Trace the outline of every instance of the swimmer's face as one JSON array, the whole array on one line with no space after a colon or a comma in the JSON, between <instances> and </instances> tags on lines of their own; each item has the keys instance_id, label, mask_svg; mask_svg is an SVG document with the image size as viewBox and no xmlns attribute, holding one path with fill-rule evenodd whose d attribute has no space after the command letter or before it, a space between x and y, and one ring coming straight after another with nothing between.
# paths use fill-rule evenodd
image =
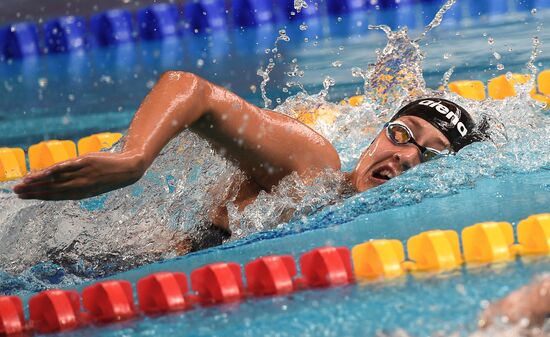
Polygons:
<instances>
[{"instance_id":1,"label":"swimmer's face","mask_svg":"<svg viewBox=\"0 0 550 337\"><path fill-rule=\"evenodd\" d=\"M420 154L420 149L413 144L396 145L387 137L385 129L380 132L372 143L362 154L357 165L351 175L352 183L359 192L378 186L395 177L401 174L405 171L417 165L421 162ZM417 143L422 146L440 150L448 149L450 145L449 141L439 130L423 119L413 116L404 116L396 119L410 128Z\"/></svg>"}]
</instances>

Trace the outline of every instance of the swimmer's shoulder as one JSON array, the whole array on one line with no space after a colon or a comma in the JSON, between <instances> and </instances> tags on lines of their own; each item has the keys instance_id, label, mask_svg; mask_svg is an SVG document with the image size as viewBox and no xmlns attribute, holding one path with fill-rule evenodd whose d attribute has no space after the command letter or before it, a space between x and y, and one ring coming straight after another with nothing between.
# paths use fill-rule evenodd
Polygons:
<instances>
[{"instance_id":1,"label":"swimmer's shoulder","mask_svg":"<svg viewBox=\"0 0 550 337\"><path fill-rule=\"evenodd\" d=\"M262 110L267 114L273 118L278 120L286 124L290 135L295 135L296 154L297 158L295 171L299 173L308 172L308 174L316 170L323 171L327 169L331 169L337 171L341 170L341 163L339 155L337 151L330 141L309 126L301 122L294 118L278 112L270 110Z\"/></svg>"}]
</instances>

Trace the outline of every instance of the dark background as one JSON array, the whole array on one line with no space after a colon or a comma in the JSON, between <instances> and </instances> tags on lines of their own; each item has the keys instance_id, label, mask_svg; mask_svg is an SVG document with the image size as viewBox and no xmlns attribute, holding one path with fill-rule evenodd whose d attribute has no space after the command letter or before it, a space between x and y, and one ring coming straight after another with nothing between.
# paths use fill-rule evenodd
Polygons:
<instances>
[{"instance_id":1,"label":"dark background","mask_svg":"<svg viewBox=\"0 0 550 337\"><path fill-rule=\"evenodd\" d=\"M130 10L134 10L153 3L169 2L181 5L186 1L160 0L140 0L136 1L128 0L0 0L0 25L28 20L34 22L41 23L48 19L59 16L68 15L80 15L88 17L97 12L117 8L125 8Z\"/></svg>"}]
</instances>

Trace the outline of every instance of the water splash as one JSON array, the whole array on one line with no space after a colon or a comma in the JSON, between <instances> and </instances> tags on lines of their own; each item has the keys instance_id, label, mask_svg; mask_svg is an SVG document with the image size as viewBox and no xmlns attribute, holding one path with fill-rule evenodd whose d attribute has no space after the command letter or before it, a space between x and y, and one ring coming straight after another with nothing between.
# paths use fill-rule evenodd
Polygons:
<instances>
[{"instance_id":1,"label":"water splash","mask_svg":"<svg viewBox=\"0 0 550 337\"><path fill-rule=\"evenodd\" d=\"M308 8L308 5L306 1L304 0L294 0L294 8L298 14L299 13L300 13L302 9L304 9Z\"/></svg>"},{"instance_id":2,"label":"water splash","mask_svg":"<svg viewBox=\"0 0 550 337\"><path fill-rule=\"evenodd\" d=\"M274 54L269 60L269 62L265 69L262 68L258 69L257 74L258 76L262 77L262 82L261 80L260 87L261 95L264 102L264 108L268 108L272 105L272 100L268 98L266 89L267 85L270 80L269 76L275 67L275 61L277 58L281 58L281 56L278 52L278 45L279 41L289 42L291 38L287 35L285 30L279 30L279 36L275 39L274 48L270 51Z\"/></svg>"},{"instance_id":3,"label":"water splash","mask_svg":"<svg viewBox=\"0 0 550 337\"><path fill-rule=\"evenodd\" d=\"M431 31L442 23L445 13L449 11L456 2L458 0L447 0L447 1L438 11L435 15L431 22L427 25L422 33L415 41L417 43L421 40Z\"/></svg>"}]
</instances>

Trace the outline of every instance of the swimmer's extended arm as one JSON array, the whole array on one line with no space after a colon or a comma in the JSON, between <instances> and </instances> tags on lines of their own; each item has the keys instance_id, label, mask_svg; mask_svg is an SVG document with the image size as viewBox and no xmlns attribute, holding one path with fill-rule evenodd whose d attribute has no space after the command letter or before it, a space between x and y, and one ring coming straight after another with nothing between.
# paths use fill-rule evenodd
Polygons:
<instances>
[{"instance_id":1,"label":"swimmer's extended arm","mask_svg":"<svg viewBox=\"0 0 550 337\"><path fill-rule=\"evenodd\" d=\"M514 291L504 298L489 306L483 314L480 323L483 328L489 326L494 320L499 318L512 325L516 324L523 320L532 327L537 326L541 326L550 314L550 275L546 274L538 277L530 284Z\"/></svg>"},{"instance_id":2,"label":"swimmer's extended arm","mask_svg":"<svg viewBox=\"0 0 550 337\"><path fill-rule=\"evenodd\" d=\"M96 195L131 184L138 180L167 143L184 129L189 128L211 142L219 152L237 163L262 188L269 189L283 177L294 171L303 174L328 168L340 169L340 162L337 153L327 140L303 124L285 115L258 108L234 94L195 75L183 72L171 71L162 75L159 81L141 104L129 128L124 148L121 153L95 153L61 163L28 176L13 189L21 198L50 200L79 199Z\"/></svg>"}]
</instances>

